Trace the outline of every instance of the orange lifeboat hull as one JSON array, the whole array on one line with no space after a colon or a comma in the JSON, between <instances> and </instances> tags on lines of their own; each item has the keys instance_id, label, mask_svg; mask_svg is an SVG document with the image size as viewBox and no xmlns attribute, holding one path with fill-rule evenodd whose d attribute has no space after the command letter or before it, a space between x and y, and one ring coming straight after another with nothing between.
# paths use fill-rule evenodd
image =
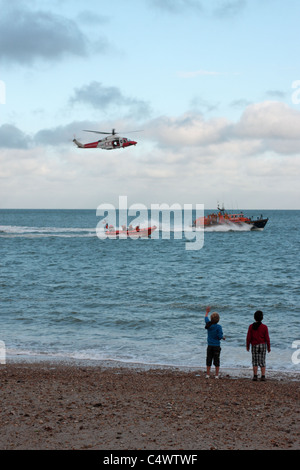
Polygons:
<instances>
[{"instance_id":1,"label":"orange lifeboat hull","mask_svg":"<svg viewBox=\"0 0 300 470\"><path fill-rule=\"evenodd\" d=\"M268 218L262 218L255 220L245 216L242 212L238 214L228 214L222 210L218 213L213 213L206 216L197 218L193 223L193 227L201 227L205 228L229 224L239 225L246 224L251 225L251 230L260 229L264 228L264 227L268 221Z\"/></svg>"},{"instance_id":2,"label":"orange lifeboat hull","mask_svg":"<svg viewBox=\"0 0 300 470\"><path fill-rule=\"evenodd\" d=\"M152 234L151 233L155 231L157 227L155 225L151 227L134 229L130 230L129 229L123 230L109 230L104 233L108 236L112 238L125 237L135 238L148 237Z\"/></svg>"}]
</instances>

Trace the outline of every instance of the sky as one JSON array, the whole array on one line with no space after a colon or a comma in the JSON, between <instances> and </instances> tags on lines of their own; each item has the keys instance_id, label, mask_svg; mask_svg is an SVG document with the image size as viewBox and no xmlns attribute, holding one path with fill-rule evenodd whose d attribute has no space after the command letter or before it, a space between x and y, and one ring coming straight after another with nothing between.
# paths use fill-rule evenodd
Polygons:
<instances>
[{"instance_id":1,"label":"sky","mask_svg":"<svg viewBox=\"0 0 300 470\"><path fill-rule=\"evenodd\" d=\"M138 0L84 1L80 0L0 0L0 208L95 209L101 204L109 203L118 207L119 196L127 196L129 205L139 203L151 208L151 204L204 204L205 208L215 209L219 202L229 209L300 209L300 95L299 28L300 4L298 0ZM138 145L119 150L79 149L72 143L74 136L84 144L98 138L82 129L110 132L113 128L123 136L136 140Z\"/></svg>"}]
</instances>

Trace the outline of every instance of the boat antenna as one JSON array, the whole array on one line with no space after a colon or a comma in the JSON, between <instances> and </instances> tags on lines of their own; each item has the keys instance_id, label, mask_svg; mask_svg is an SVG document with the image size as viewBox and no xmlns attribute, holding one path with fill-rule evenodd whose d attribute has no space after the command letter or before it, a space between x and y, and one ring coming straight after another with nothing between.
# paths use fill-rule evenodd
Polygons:
<instances>
[{"instance_id":1,"label":"boat antenna","mask_svg":"<svg viewBox=\"0 0 300 470\"><path fill-rule=\"evenodd\" d=\"M220 211L224 211L225 210L224 207L224 202L221 209L219 202L217 205L217 209Z\"/></svg>"}]
</instances>

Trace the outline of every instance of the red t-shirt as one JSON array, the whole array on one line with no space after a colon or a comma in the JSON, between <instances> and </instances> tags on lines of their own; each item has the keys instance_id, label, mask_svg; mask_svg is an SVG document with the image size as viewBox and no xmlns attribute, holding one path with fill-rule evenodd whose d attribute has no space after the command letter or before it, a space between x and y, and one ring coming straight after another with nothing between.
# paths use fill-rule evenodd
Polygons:
<instances>
[{"instance_id":1,"label":"red t-shirt","mask_svg":"<svg viewBox=\"0 0 300 470\"><path fill-rule=\"evenodd\" d=\"M246 341L247 345L247 349L249 349L250 345L264 344L265 342L267 345L267 349L269 353L270 351L270 340L267 326L263 324L260 325L257 330L253 330L253 325L251 324L248 329L247 337Z\"/></svg>"}]
</instances>

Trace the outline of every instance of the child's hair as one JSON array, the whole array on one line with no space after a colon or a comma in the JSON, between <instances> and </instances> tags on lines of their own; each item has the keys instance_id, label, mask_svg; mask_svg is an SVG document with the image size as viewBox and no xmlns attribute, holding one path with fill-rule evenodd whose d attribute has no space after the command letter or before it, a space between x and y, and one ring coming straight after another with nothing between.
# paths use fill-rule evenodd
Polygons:
<instances>
[{"instance_id":1,"label":"child's hair","mask_svg":"<svg viewBox=\"0 0 300 470\"><path fill-rule=\"evenodd\" d=\"M263 312L259 310L254 313L254 318L257 322L261 322L263 318Z\"/></svg>"},{"instance_id":2,"label":"child's hair","mask_svg":"<svg viewBox=\"0 0 300 470\"><path fill-rule=\"evenodd\" d=\"M218 313L214 312L213 314L212 312L210 319L212 324L213 322L214 324L219 322L220 318Z\"/></svg>"}]
</instances>

